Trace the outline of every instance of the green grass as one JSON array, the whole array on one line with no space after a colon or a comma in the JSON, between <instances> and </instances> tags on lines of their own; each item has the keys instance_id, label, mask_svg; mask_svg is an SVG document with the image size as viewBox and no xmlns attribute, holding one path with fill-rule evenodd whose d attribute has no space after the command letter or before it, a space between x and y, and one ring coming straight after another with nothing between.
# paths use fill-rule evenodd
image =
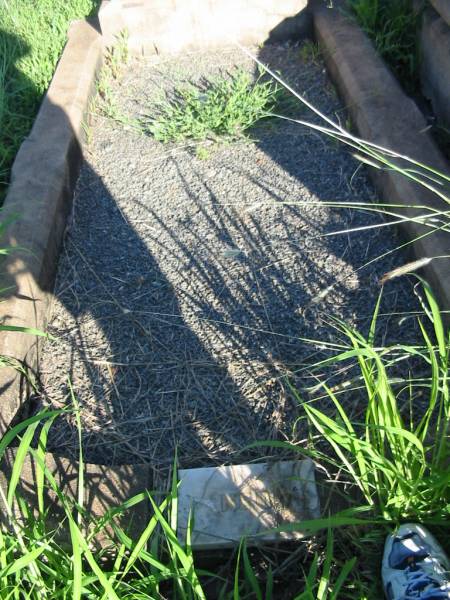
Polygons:
<instances>
[{"instance_id":1,"label":"green grass","mask_svg":"<svg viewBox=\"0 0 450 600\"><path fill-rule=\"evenodd\" d=\"M10 168L20 145L29 132L43 95L46 91L67 38L67 32L70 21L90 14L98 5L98 0L0 0L0 201L4 195L9 182Z\"/></svg>"},{"instance_id":2,"label":"green grass","mask_svg":"<svg viewBox=\"0 0 450 600\"><path fill-rule=\"evenodd\" d=\"M274 109L280 99L281 88L269 80L263 81L261 76L254 82L251 75L242 70L237 70L230 75L175 88L173 92L166 95L164 99L151 105L148 110L149 114L143 126L155 139L165 142L190 139L198 141L221 138L235 139L241 137L260 120L267 117L269 112Z\"/></svg>"},{"instance_id":3,"label":"green grass","mask_svg":"<svg viewBox=\"0 0 450 600\"><path fill-rule=\"evenodd\" d=\"M255 446L266 445L296 452L301 457L309 455L327 476L321 483L328 498L324 508L329 527L344 531L334 552L334 561L343 565L349 548L357 561L357 566L347 574L346 598L374 600L382 595L379 576L384 536L402 522L417 522L430 527L450 552L448 537L450 526L450 446L449 442L450 404L449 377L450 331L444 326L439 308L428 284L419 278L420 285L416 290L423 302L423 312L418 318L423 342L408 346L404 344L378 345L376 327L381 291L369 332L365 334L338 320L329 321L345 348L331 357L307 368L310 375L316 375L319 383L307 391L290 387L299 404L299 418L306 414L310 432L308 444L294 444L287 442L260 442ZM329 386L323 373L333 366L338 367L340 372L351 373L352 377ZM334 409L323 410L323 404L327 399ZM349 506L337 515L335 505Z\"/></svg>"},{"instance_id":4,"label":"green grass","mask_svg":"<svg viewBox=\"0 0 450 600\"><path fill-rule=\"evenodd\" d=\"M160 598L159 587L170 581L175 582L184 598L204 598L194 566L190 547L182 548L176 539L167 513L174 498L170 495L158 504L145 492L128 500L124 505L107 514L97 522L87 513L83 504L83 466L79 471L77 496L73 498L63 494L45 463L45 446L49 428L58 412L49 412L34 417L14 428L0 446L2 455L7 442L17 437L20 441L6 495L2 493L7 523L1 526L0 545L0 598L105 598ZM139 539L132 541L120 527L117 520L119 516L137 504L148 500L154 505L154 515L146 525ZM34 512L21 497L17 487L23 462L27 454L33 455L36 467L36 506ZM51 489L64 516L61 523L56 524L50 520L45 500L45 489ZM110 526L115 534L115 543L102 551L94 553L90 547L94 535L104 533L108 538ZM151 538L155 537L158 524L162 532L158 538L167 551L163 562L157 552L151 553L147 550ZM65 532L70 548L64 547L59 543L61 530ZM31 441L39 431L37 446L33 448ZM82 451L79 464L83 465Z\"/></svg>"},{"instance_id":5,"label":"green grass","mask_svg":"<svg viewBox=\"0 0 450 600\"><path fill-rule=\"evenodd\" d=\"M306 40L301 46L299 50L299 55L300 59L304 62L311 62L316 63L319 59L321 55L320 47L319 47L318 43L310 41L311 40Z\"/></svg>"},{"instance_id":6,"label":"green grass","mask_svg":"<svg viewBox=\"0 0 450 600\"><path fill-rule=\"evenodd\" d=\"M418 13L414 11L411 0L347 0L348 5L363 30L368 34L382 58L386 61L405 89L410 93L418 90L418 62L419 58L417 38L419 19Z\"/></svg>"},{"instance_id":7,"label":"green grass","mask_svg":"<svg viewBox=\"0 0 450 600\"><path fill-rule=\"evenodd\" d=\"M317 387L331 399L336 411L335 415L327 415L315 406L316 402L304 402L298 393L297 398L305 410L311 425L330 446L335 456L332 464L339 467L345 475L358 489L359 494L375 513L394 523L410 520L446 524L450 515L450 474L447 469L450 456L448 440L450 415L449 368L450 347L449 332L445 330L439 309L429 286L421 280L424 291L424 315L418 321L423 338L422 345L376 347L376 326L378 303L370 331L366 336L340 322L335 322L335 327L348 341L348 349L317 365L316 369L331 364L345 364L356 360L359 367L357 393L365 399L363 414L358 422L352 422L337 394L325 384ZM398 367L400 363L413 366L411 371L399 376ZM430 333L423 319L431 321L432 329ZM328 455L316 453L323 461Z\"/></svg>"},{"instance_id":8,"label":"green grass","mask_svg":"<svg viewBox=\"0 0 450 600\"><path fill-rule=\"evenodd\" d=\"M444 543L447 538L450 511L449 434L450 405L448 383L450 344L450 332L428 284L419 278L420 284L414 288L423 308L418 317L422 339L414 345L395 344L383 348L376 336L378 305L368 334L358 331L344 323L330 319L329 326L335 329L342 346L333 357L307 369L318 373L329 367L338 367L340 372L356 372L355 376L331 388L324 379L306 394L293 388L302 412L309 421L311 434L309 448L283 443L275 444L313 457L328 472L328 485L353 506L343 515L330 515L330 526L338 528L351 526L351 518L369 519L368 526L354 529L348 541L363 564L368 547L360 542L371 531L376 533L374 560L366 568L367 576L360 578L357 570L349 575L355 586L354 598L380 598L379 571L384 530L404 521L416 521L430 525ZM353 150L355 157L370 168L395 172L434 193L441 204L441 209L421 205L414 219L423 225L423 231L417 239L432 236L437 231L450 233L450 177L397 152L361 139L318 110L266 67L266 71L322 120L321 124L279 115L346 145ZM372 211L388 215L392 219L385 225L392 226L412 218L405 215L405 206L382 203L353 203L323 202L333 208ZM432 256L401 266L380 279L386 287L392 277L405 275L435 260L449 260L450 255ZM321 410L320 402L326 400L334 409L334 413ZM360 270L377 261L382 256L372 256ZM408 240L392 251L403 249L417 240ZM351 235L352 228L331 235ZM345 555L345 547L338 547L337 556ZM253 56L260 68L265 66ZM294 200L286 204L299 205ZM330 495L330 507L335 502Z\"/></svg>"},{"instance_id":9,"label":"green grass","mask_svg":"<svg viewBox=\"0 0 450 600\"><path fill-rule=\"evenodd\" d=\"M129 59L128 44L128 32L125 28L116 36L113 46L105 50L104 62L101 70L96 82L97 94L93 99L89 108L89 114L97 113L106 118L113 120L127 128L133 129L142 134L142 129L141 125L137 119L128 117L119 107L116 98L112 85L114 80L118 80L122 74L123 68L127 64ZM88 143L90 138L90 133L89 126L85 125Z\"/></svg>"},{"instance_id":10,"label":"green grass","mask_svg":"<svg viewBox=\"0 0 450 600\"><path fill-rule=\"evenodd\" d=\"M161 599L165 598L189 600L211 598L222 600L248 600L252 598L270 600L277 597L275 578L270 568L263 579L257 575L244 539L227 570L216 573L197 568L190 541L189 526L186 544L182 545L176 537L177 484L175 468L170 492L161 500L161 495L144 491L95 520L83 503L83 454L80 449L80 466L75 497L63 494L45 461L45 449L49 430L59 410L36 415L12 428L0 443L0 459L10 443L15 442L17 448L7 491L0 488L0 499L4 517L0 526L0 599L84 598L137 600L147 598ZM355 564L353 557L340 564L334 558L334 534L330 528L323 548L316 544L315 552L303 574L301 565L293 567L298 575L305 581L292 597L298 600L332 600L340 597L339 592L348 584L348 577ZM140 538L132 540L120 525L120 518L142 502L150 502L154 515L143 525ZM20 474L27 456L32 457L35 467L35 505L32 509L21 493ZM50 517L53 512L46 502L48 489L52 491L55 501L63 516L57 523ZM94 551L92 543L95 535L101 535L106 542L102 550ZM328 522L324 520L312 527L312 531L326 528ZM216 581L216 591L209 597L205 589ZM74 401L76 415L79 408Z\"/></svg>"}]
</instances>

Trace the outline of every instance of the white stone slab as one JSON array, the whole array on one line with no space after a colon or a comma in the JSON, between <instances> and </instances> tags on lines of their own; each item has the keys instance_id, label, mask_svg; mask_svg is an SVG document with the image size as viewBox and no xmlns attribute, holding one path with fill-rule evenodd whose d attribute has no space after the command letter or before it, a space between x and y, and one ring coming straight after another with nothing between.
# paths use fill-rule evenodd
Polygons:
<instances>
[{"instance_id":1,"label":"white stone slab","mask_svg":"<svg viewBox=\"0 0 450 600\"><path fill-rule=\"evenodd\" d=\"M194 524L192 534L192 545L194 549L222 548L236 545L245 535L248 542L253 544L300 539L305 535L301 530L281 533L267 531L276 527L319 517L320 509L314 474L314 463L309 459L304 460L192 469L179 471L178 538L185 543L189 514L193 514Z\"/></svg>"}]
</instances>

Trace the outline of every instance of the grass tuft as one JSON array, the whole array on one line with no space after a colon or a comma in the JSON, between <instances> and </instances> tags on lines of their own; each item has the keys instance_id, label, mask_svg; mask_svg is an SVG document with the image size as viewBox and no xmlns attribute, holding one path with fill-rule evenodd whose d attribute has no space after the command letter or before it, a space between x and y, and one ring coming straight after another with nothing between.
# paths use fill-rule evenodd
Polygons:
<instances>
[{"instance_id":1,"label":"grass tuft","mask_svg":"<svg viewBox=\"0 0 450 600\"><path fill-rule=\"evenodd\" d=\"M417 38L419 19L419 13L413 8L411 0L348 0L348 5L362 28L372 40L380 56L386 61L406 90L410 93L414 92L418 87L418 60L419 62Z\"/></svg>"},{"instance_id":2,"label":"grass tuft","mask_svg":"<svg viewBox=\"0 0 450 600\"><path fill-rule=\"evenodd\" d=\"M355 360L358 368L358 393L363 403L363 416L357 421L351 418L337 394L324 383L316 387L315 391L325 392L335 409L335 415L326 414L316 407L314 401L307 402L295 391L297 399L304 409L313 428L330 446L334 454L333 459L313 446L312 454L319 460L329 462L344 473L346 480L351 482L373 513L382 516L386 521L398 523L407 520L445 524L450 514L450 505L448 461L450 457L448 440L450 413L450 395L448 382L450 349L449 332L445 330L439 309L429 286L425 281L420 280L424 293L422 298L424 314L418 321L423 338L423 345L376 347L376 323L381 294L374 315L369 333L365 335L337 320L334 327L348 340L348 347L342 352L316 365L316 369L331 365L352 364ZM398 376L399 363L412 367L408 375Z\"/></svg>"},{"instance_id":3,"label":"grass tuft","mask_svg":"<svg viewBox=\"0 0 450 600\"><path fill-rule=\"evenodd\" d=\"M242 70L237 70L228 77L219 77L176 88L172 93L149 107L150 115L145 119L144 128L156 139L163 142L180 141L187 139L200 140L223 138L235 139L244 136L245 132L263 118L267 118L280 99L281 88L271 81L263 80L261 75L253 82L251 75Z\"/></svg>"}]
</instances>

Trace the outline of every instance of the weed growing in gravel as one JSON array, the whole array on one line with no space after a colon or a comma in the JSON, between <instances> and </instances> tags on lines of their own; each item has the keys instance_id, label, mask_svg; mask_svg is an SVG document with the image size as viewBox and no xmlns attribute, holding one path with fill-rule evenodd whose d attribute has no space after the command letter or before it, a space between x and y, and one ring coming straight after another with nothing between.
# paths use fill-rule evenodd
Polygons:
<instances>
[{"instance_id":1,"label":"weed growing in gravel","mask_svg":"<svg viewBox=\"0 0 450 600\"><path fill-rule=\"evenodd\" d=\"M254 81L249 73L238 69L231 76L212 79L176 88L162 100L150 106L149 115L143 123L144 129L158 140L165 142L189 139L202 140L224 137L234 139L240 137L260 120L267 117L280 100L281 88L270 81L263 81L261 75Z\"/></svg>"},{"instance_id":2,"label":"weed growing in gravel","mask_svg":"<svg viewBox=\"0 0 450 600\"><path fill-rule=\"evenodd\" d=\"M94 112L97 110L104 116L126 126L141 132L140 124L134 119L130 118L122 112L118 105L113 91L112 84L113 80L118 80L122 74L123 68L127 64L129 59L128 44L128 32L125 28L116 37L114 45L106 50L104 59L104 63L97 80L97 96L90 108L89 112Z\"/></svg>"},{"instance_id":3,"label":"weed growing in gravel","mask_svg":"<svg viewBox=\"0 0 450 600\"><path fill-rule=\"evenodd\" d=\"M400 344L385 347L377 345L376 325L381 296L380 295L368 335L334 319L330 324L347 343L341 353L307 368L310 374L317 374L320 383L305 392L291 388L300 408L307 416L311 429L308 446L286 442L262 442L257 444L292 450L312 458L328 476L321 484L328 487L330 508L329 526L346 532L348 545L364 567L364 575L353 570L349 576L352 592L346 598L380 598L379 568L385 532L405 521L419 522L435 528L444 543L449 525L450 504L449 441L450 405L449 378L450 332L445 329L439 308L428 284L420 280L424 292L423 313L418 318L424 344L411 346ZM333 364L344 372L351 371L355 376L331 388L319 373ZM324 412L319 408L325 398L330 399L336 413ZM333 514L336 502L344 502L349 508L339 514ZM334 555L340 558L345 555L346 549L339 547ZM348 398L359 398L360 406L348 402ZM368 549L371 545L372 559L368 559ZM365 541L369 531L374 539Z\"/></svg>"},{"instance_id":4,"label":"weed growing in gravel","mask_svg":"<svg viewBox=\"0 0 450 600\"><path fill-rule=\"evenodd\" d=\"M299 50L299 55L301 59L305 62L317 62L321 54L319 44L311 41L307 41L302 44Z\"/></svg>"},{"instance_id":5,"label":"weed growing in gravel","mask_svg":"<svg viewBox=\"0 0 450 600\"><path fill-rule=\"evenodd\" d=\"M337 321L334 327L348 339L348 349L315 366L322 369L325 365L347 363L356 359L360 374L353 382L367 400L361 422L352 423L337 394L324 383L316 387L316 391L321 390L330 398L336 410L335 418L331 418L314 406L315 402L307 403L296 393L313 427L331 446L336 456L331 462L357 487L367 504L389 521L399 522L408 519L421 522L431 521L445 523L450 512L450 506L448 461L450 457L448 439L450 416L450 395L448 382L450 349L449 332L445 331L439 308L427 283L421 280L425 295L423 300L424 316L432 323L432 333L427 331L426 323L419 316L419 324L423 337L423 346L376 347L376 322L381 293L368 336ZM399 377L398 364L414 364L413 370ZM328 460L327 455L315 449L314 455L321 460Z\"/></svg>"},{"instance_id":6,"label":"weed growing in gravel","mask_svg":"<svg viewBox=\"0 0 450 600\"><path fill-rule=\"evenodd\" d=\"M201 160L206 160L210 158L211 152L209 148L203 145L197 145L195 153L197 158Z\"/></svg>"},{"instance_id":7,"label":"weed growing in gravel","mask_svg":"<svg viewBox=\"0 0 450 600\"><path fill-rule=\"evenodd\" d=\"M112 78L117 79L120 77L124 66L128 64L129 58L128 42L129 38L129 34L127 29L124 29L117 34L113 47L107 51L105 59L105 68L109 73Z\"/></svg>"}]
</instances>

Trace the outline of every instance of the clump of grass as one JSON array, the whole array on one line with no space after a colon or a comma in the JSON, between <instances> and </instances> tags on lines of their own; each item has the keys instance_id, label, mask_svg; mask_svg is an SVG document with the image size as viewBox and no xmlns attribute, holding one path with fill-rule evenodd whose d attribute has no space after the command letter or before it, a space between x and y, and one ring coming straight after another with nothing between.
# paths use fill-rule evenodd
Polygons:
<instances>
[{"instance_id":1,"label":"clump of grass","mask_svg":"<svg viewBox=\"0 0 450 600\"><path fill-rule=\"evenodd\" d=\"M215 139L223 137L233 139L241 137L260 120L268 117L280 99L281 88L271 81L263 80L261 76L254 82L250 74L242 70L237 70L230 76L217 78L175 88L171 94L167 94L164 99L151 105L150 112L144 123L144 127L155 139L165 142L189 139L198 140Z\"/></svg>"},{"instance_id":2,"label":"clump of grass","mask_svg":"<svg viewBox=\"0 0 450 600\"><path fill-rule=\"evenodd\" d=\"M391 531L402 522L418 522L432 527L445 544L445 531L449 526L450 503L449 440L450 413L449 369L450 347L450 331L445 328L440 311L429 285L419 278L424 294L417 292L421 299L423 312L418 318L423 343L414 345L395 344L387 347L377 345L376 324L381 299L380 295L369 331L367 335L335 319L329 324L338 330L343 348L339 353L308 368L308 373L318 373L331 366L337 366L340 372L350 372L353 376L342 385L328 386L322 374L317 385L307 394L292 387L292 391L311 426L310 438L307 446L278 441L260 443L291 450L312 457L328 476L324 486L329 485L329 527L347 532L347 542L361 564L366 563L362 578L355 572L349 573L355 592L344 597L355 598L380 598L379 569L385 532ZM374 536L371 553L376 566L367 561L368 544L362 541L369 533ZM338 513L332 507L340 496L349 508ZM320 405L326 399L330 400L335 412L321 410ZM339 547L334 555L340 558L345 555L346 549ZM369 594L359 595L357 590L372 589Z\"/></svg>"},{"instance_id":3,"label":"clump of grass","mask_svg":"<svg viewBox=\"0 0 450 600\"><path fill-rule=\"evenodd\" d=\"M418 89L418 58L417 35L419 20L419 14L413 7L411 0L348 0L348 5L362 28L372 40L378 52L391 68L407 91L411 93Z\"/></svg>"},{"instance_id":4,"label":"clump of grass","mask_svg":"<svg viewBox=\"0 0 450 600\"><path fill-rule=\"evenodd\" d=\"M311 62L315 63L319 60L321 55L321 51L318 43L307 40L302 45L299 50L299 56L302 61L307 62Z\"/></svg>"},{"instance_id":5,"label":"clump of grass","mask_svg":"<svg viewBox=\"0 0 450 600\"><path fill-rule=\"evenodd\" d=\"M91 13L98 5L98 0L25 0L0 0L0 21L2 26L0 32L0 203L5 193L9 178L10 168L20 145L29 132L43 95L48 87L67 37L68 24L74 19L81 18Z\"/></svg>"},{"instance_id":6,"label":"clump of grass","mask_svg":"<svg viewBox=\"0 0 450 600\"><path fill-rule=\"evenodd\" d=\"M244 539L238 550L234 568L231 556L229 568L218 572L204 571L196 566L190 541L192 522L188 526L186 545L182 545L177 538L177 480L175 468L170 492L161 500L147 490L129 499L122 505L110 510L101 518L95 520L83 502L84 471L81 435L77 488L74 497L64 494L46 463L45 450L48 433L53 421L61 411L47 411L34 416L13 427L0 443L0 461L9 444L15 441L17 446L7 491L0 487L0 502L4 516L0 528L0 598L27 598L34 600L45 598L91 598L108 600L154 598L172 598L205 600L210 597L222 600L244 600L251 597L271 600L277 597L275 577L270 567L263 581L257 576ZM336 564L333 532L329 529L325 549L317 547L309 565L305 565L304 584L291 597L299 600L332 600L338 598L355 564L354 558ZM153 514L137 539L132 540L121 526L119 519L141 502L150 502ZM28 454L33 460L36 486L34 490L27 489L26 494L35 494L36 506L30 507L21 492L20 475ZM50 491L62 517L57 524L50 516L56 512L47 503ZM94 538L99 535L105 542L103 550L94 550ZM212 596L205 591L212 581L216 583ZM74 399L77 424L81 433L77 403ZM326 523L319 523L315 530L326 527Z\"/></svg>"},{"instance_id":7,"label":"clump of grass","mask_svg":"<svg viewBox=\"0 0 450 600\"><path fill-rule=\"evenodd\" d=\"M326 545L322 552L315 551L312 555L307 568L303 568L303 580L302 591L297 590L292 597L292 600L337 600L350 582L349 576L356 564L356 558L353 557L340 563L336 560L335 551L335 537L333 531L330 527L327 532ZM274 577L270 566L264 583L257 576L252 567L245 539L242 539L237 556L233 590L231 594L221 594L219 600L243 600L247 598L254 598L258 600L271 600L279 597L274 591ZM288 597L286 593L282 593L284 598Z\"/></svg>"},{"instance_id":8,"label":"clump of grass","mask_svg":"<svg viewBox=\"0 0 450 600\"><path fill-rule=\"evenodd\" d=\"M95 520L83 504L83 459L81 450L77 493L75 498L65 495L58 486L55 477L45 464L45 447L49 429L58 411L40 413L14 427L0 443L1 458L8 444L15 439L19 441L6 495L0 488L2 509L5 517L0 527L0 598L43 598L70 597L76 599L83 597L108 599L161 598L160 588L171 582L181 598L205 598L194 564L189 541L184 549L177 540L170 516L171 507L176 500L176 481L170 494L161 502L156 502L147 491L127 500L125 504L110 511L99 520ZM118 518L140 502L151 502L154 513L137 540L131 540L119 524ZM36 507L29 507L19 490L20 473L27 454L33 457L36 475ZM64 516L57 527L52 523L46 501L47 489L51 490ZM92 550L93 536L101 534L111 539L111 544L98 553ZM62 530L72 546L67 548L60 544ZM152 540L160 542L151 552L149 548ZM38 433L37 447L31 443Z\"/></svg>"},{"instance_id":9,"label":"clump of grass","mask_svg":"<svg viewBox=\"0 0 450 600\"><path fill-rule=\"evenodd\" d=\"M129 34L126 28L116 36L114 44L109 48L106 49L104 57L104 63L97 81L97 90L102 100L106 103L112 102L112 96L111 81L118 80L122 73L124 67L128 62L129 58L128 43Z\"/></svg>"},{"instance_id":10,"label":"clump of grass","mask_svg":"<svg viewBox=\"0 0 450 600\"><path fill-rule=\"evenodd\" d=\"M297 395L313 427L330 445L336 456L335 465L342 470L358 489L368 506L387 520L397 522L404 520L445 522L450 512L450 506L448 461L450 457L448 439L450 417L449 360L450 353L449 332L445 330L439 308L428 284L421 280L425 295L423 299L424 316L432 325L431 333L421 317L418 324L423 337L423 344L414 346L398 345L378 348L376 344L376 322L381 293L369 333L365 336L341 322L336 322L335 326L348 341L348 349L321 363L320 368L326 365L347 363L356 359L359 372L359 392L366 401L362 422L352 422L337 394L324 384L320 387L332 402L336 410L336 415L330 418L312 403L306 403ZM398 363L408 364L408 360L421 375L415 375L413 371L398 377ZM321 459L327 458L323 453L317 452Z\"/></svg>"}]
</instances>

